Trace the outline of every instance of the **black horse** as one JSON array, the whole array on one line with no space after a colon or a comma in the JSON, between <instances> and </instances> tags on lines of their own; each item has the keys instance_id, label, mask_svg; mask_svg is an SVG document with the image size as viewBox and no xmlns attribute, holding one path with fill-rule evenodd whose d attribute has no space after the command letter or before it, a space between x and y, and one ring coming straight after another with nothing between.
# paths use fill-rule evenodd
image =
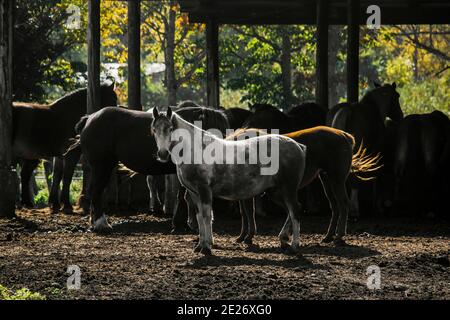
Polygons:
<instances>
[{"instance_id":1,"label":"black horse","mask_svg":"<svg viewBox=\"0 0 450 320\"><path fill-rule=\"evenodd\" d=\"M376 154L381 152L381 146L385 132L386 126L385 122L387 117L396 122L400 121L403 117L403 113L400 106L399 99L400 96L396 90L396 83L381 85L375 83L375 88L366 93L362 99L356 103L342 103L335 106L330 110L327 116L327 125L343 130L352 134L355 138L357 148L363 144L369 154ZM359 216L358 184L352 185L351 202L351 215L355 217ZM371 195L369 198L373 200L372 191L368 190Z\"/></svg>"},{"instance_id":2,"label":"black horse","mask_svg":"<svg viewBox=\"0 0 450 320\"><path fill-rule=\"evenodd\" d=\"M70 185L75 167L79 160L81 154L79 149L75 149L64 156L71 139L75 137L75 125L87 111L87 89L80 89L65 96L48 105L43 105L13 102L13 154L15 158L21 160L21 189L22 203L26 206L32 207L33 203L29 187L31 175L39 163L40 159L48 159L54 157L53 180L49 198L49 202L54 212L58 212L62 201L64 212L71 212L72 208L69 198ZM114 84L101 86L101 107L117 106L117 96L114 92ZM60 201L59 190L61 179L64 181Z\"/></svg>"},{"instance_id":3,"label":"black horse","mask_svg":"<svg viewBox=\"0 0 450 320\"><path fill-rule=\"evenodd\" d=\"M157 148L154 137L150 134L150 128L153 118L153 113L130 110L123 108L105 108L91 115L83 117L77 125L77 130L79 134L79 141L71 147L74 148L81 144L82 153L91 170L91 177L87 194L89 195L91 204L91 221L94 231L102 232L112 230L104 215L102 204L102 194L109 180L112 171L119 161L127 167L135 172L147 175L163 175L176 173L175 168L172 162L162 163L157 160ZM224 131L230 125L221 111L198 107L190 107L177 110L177 114L189 122L202 121L204 129L215 128Z\"/></svg>"},{"instance_id":4,"label":"black horse","mask_svg":"<svg viewBox=\"0 0 450 320\"><path fill-rule=\"evenodd\" d=\"M408 115L399 123L396 141L396 149L394 155L394 172L395 178L394 205L396 211L419 215L431 213L436 214L448 214L447 198L450 190L449 179L450 178L448 165L450 160L450 119L440 111L434 111L430 113Z\"/></svg>"}]
</instances>

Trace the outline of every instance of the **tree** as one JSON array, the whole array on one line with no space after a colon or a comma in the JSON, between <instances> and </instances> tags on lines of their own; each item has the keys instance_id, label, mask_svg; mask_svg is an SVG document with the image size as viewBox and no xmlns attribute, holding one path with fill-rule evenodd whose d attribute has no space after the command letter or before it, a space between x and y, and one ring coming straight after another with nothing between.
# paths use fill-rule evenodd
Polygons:
<instances>
[{"instance_id":1,"label":"tree","mask_svg":"<svg viewBox=\"0 0 450 320\"><path fill-rule=\"evenodd\" d=\"M204 64L205 50L204 37L203 33L204 27L201 25L189 24L186 15L180 13L176 1L170 0L168 5L162 2L146 2L142 3L143 19L144 50L156 61L161 51L164 57L164 62L166 67L164 84L167 89L169 106L177 104L177 93L180 88L188 83L192 86L204 73Z\"/></svg>"},{"instance_id":2,"label":"tree","mask_svg":"<svg viewBox=\"0 0 450 320\"><path fill-rule=\"evenodd\" d=\"M248 93L241 98L244 101L273 103L287 109L302 100L311 98L310 85L314 78L310 76L313 63L314 48L311 44L314 36L313 28L309 26L232 26L230 30L223 30L221 34L221 46L222 70L225 79L224 86L232 90L242 90Z\"/></svg>"},{"instance_id":3,"label":"tree","mask_svg":"<svg viewBox=\"0 0 450 320\"><path fill-rule=\"evenodd\" d=\"M60 0L36 0L32 1L22 0L16 0L14 9L13 68L13 94L14 100L35 101L44 101L46 95L45 86L59 86L66 90L72 89L76 86L73 77L73 67L68 60L63 59L63 55L71 48L79 44L81 39L77 38L73 32L67 32L65 25L69 15L66 11L67 5Z\"/></svg>"}]
</instances>

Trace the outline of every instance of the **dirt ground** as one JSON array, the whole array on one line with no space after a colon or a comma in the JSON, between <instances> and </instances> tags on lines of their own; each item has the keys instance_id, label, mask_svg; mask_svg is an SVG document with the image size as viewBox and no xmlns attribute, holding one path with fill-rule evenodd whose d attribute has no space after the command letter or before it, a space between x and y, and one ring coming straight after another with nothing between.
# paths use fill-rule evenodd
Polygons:
<instances>
[{"instance_id":1,"label":"dirt ground","mask_svg":"<svg viewBox=\"0 0 450 320\"><path fill-rule=\"evenodd\" d=\"M50 299L298 299L450 299L450 225L441 221L394 219L363 220L349 225L348 246L340 247L320 243L328 222L328 217L305 217L302 223L301 254L294 256L280 253L277 235L285 218L258 218L259 235L254 240L260 247L250 248L233 242L240 228L240 217L216 218L214 228L216 245L212 257L204 257L192 251L195 235L170 235L170 220L142 214L130 217L110 217L115 233L103 237L87 231L88 219L78 212L72 215L52 215L46 210L19 210L17 219L0 221L0 284L16 290L24 286L45 295ZM66 290L68 265L78 265L81 270L81 290ZM381 290L370 290L367 286L367 268L372 265L379 265L381 273Z\"/></svg>"}]
</instances>

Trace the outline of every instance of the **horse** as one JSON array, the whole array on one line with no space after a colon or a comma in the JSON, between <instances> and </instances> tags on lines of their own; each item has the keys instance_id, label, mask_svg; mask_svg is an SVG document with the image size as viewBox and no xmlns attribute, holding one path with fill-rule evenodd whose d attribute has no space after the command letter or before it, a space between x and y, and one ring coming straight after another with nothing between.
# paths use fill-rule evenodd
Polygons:
<instances>
[{"instance_id":1,"label":"horse","mask_svg":"<svg viewBox=\"0 0 450 320\"><path fill-rule=\"evenodd\" d=\"M132 171L146 175L168 175L176 173L174 164L170 162L162 163L156 160L157 147L154 137L150 134L149 129L153 120L153 114L148 112L132 110L121 108L104 108L88 116L83 117L76 127L79 137L72 145L72 149L80 146L85 160L90 168L91 177L87 192L91 206L84 208L85 214L90 212L92 229L96 232L108 232L113 231L104 214L102 203L102 194L107 184L112 171L120 161L125 166ZM226 128L228 124L222 112L205 108L192 107L178 110L179 115L190 121L202 121L208 128Z\"/></svg>"},{"instance_id":2,"label":"horse","mask_svg":"<svg viewBox=\"0 0 450 320\"><path fill-rule=\"evenodd\" d=\"M304 103L294 107L286 114L278 108L269 104L256 104L249 106L251 110L254 110L254 114L247 118L247 119L241 128L252 128L269 130L272 129L278 129L281 134L293 132L321 125L325 125L326 117L326 109L315 103ZM324 199L320 185L316 180L306 188L305 192L300 195L305 203L308 212L315 212L319 211L321 202L322 204ZM257 199L255 205L261 206L262 199Z\"/></svg>"},{"instance_id":3,"label":"horse","mask_svg":"<svg viewBox=\"0 0 450 320\"><path fill-rule=\"evenodd\" d=\"M433 213L448 213L448 207L445 200L449 191L449 172L448 165L450 158L450 119L440 111L434 111L426 114L414 114L406 116L398 125L398 133L396 139L396 147L394 158L394 170L395 180L394 205L397 211L407 210L408 213L414 212L418 214Z\"/></svg>"},{"instance_id":4,"label":"horse","mask_svg":"<svg viewBox=\"0 0 450 320\"><path fill-rule=\"evenodd\" d=\"M54 213L59 212L61 201L63 205L63 211L69 213L73 211L69 196L70 185L75 167L81 157L80 149L75 149L63 157L71 139L75 137L75 125L87 111L87 89L83 88L70 93L48 105L43 105L28 103L14 102L12 110L13 124L13 136L12 144L13 154L16 160L21 159L21 199L23 204L28 207L33 206L29 188L31 175L39 163L40 159L54 158L54 164L52 184L49 197L49 203ZM100 91L101 97L101 108L108 106L117 106L117 96L114 90L114 83L111 84L103 84ZM63 183L60 200L59 189L61 179Z\"/></svg>"},{"instance_id":5,"label":"horse","mask_svg":"<svg viewBox=\"0 0 450 320\"><path fill-rule=\"evenodd\" d=\"M334 242L335 245L345 245L343 237L346 233L347 219L350 203L345 184L349 174L363 180L370 179L371 172L377 169L377 158L366 156L363 149L359 149L354 153L355 141L352 135L340 130L324 126L315 127L290 133L284 135L305 146L307 150L304 175L299 189L306 187L319 177L332 211L332 215L326 236L321 241L325 243ZM251 203L241 203L242 228L241 233L236 241L251 244L256 231L254 212L251 208ZM227 137L228 140L239 139L247 133L256 129L242 129ZM289 216L285 224L289 226Z\"/></svg>"},{"instance_id":6,"label":"horse","mask_svg":"<svg viewBox=\"0 0 450 320\"><path fill-rule=\"evenodd\" d=\"M149 175L147 177L147 183L150 194L149 213L158 215L165 211L172 217L172 227L173 225L172 233L183 233L187 230L192 229L196 229L192 220L192 204L189 198L184 197L188 204L188 215L191 219L186 227L186 222L185 215L181 214L178 209L178 204L182 204L184 200L180 197L184 193L175 174L165 176L165 192L164 211L158 192L156 177ZM225 133L224 129L236 129L242 127L244 121L253 113L247 110L239 108L219 108L222 112L228 122L227 126L223 120L219 128L223 136ZM190 100L187 100L180 103L175 109L178 110L185 108L201 108L204 107ZM222 202L221 206L222 210L230 207ZM208 126L208 123L205 123L206 127L203 128L207 130L212 128ZM149 112L153 112L153 108L146 111ZM213 124L217 124L219 122L212 122Z\"/></svg>"},{"instance_id":7,"label":"horse","mask_svg":"<svg viewBox=\"0 0 450 320\"><path fill-rule=\"evenodd\" d=\"M249 116L241 128L274 129L274 128L278 129L280 133L287 133L325 124L326 116L326 112L322 107L315 103L304 103L293 108L286 114L274 106L269 104L255 104L250 107L254 111L253 115Z\"/></svg>"},{"instance_id":8,"label":"horse","mask_svg":"<svg viewBox=\"0 0 450 320\"><path fill-rule=\"evenodd\" d=\"M302 180L305 162L305 154L306 148L289 138L279 135L272 134L239 141L227 141L203 130L184 120L169 108L166 114L159 113L155 107L151 130L156 140L158 151L158 160L163 163L168 163L170 156L176 165L178 178L197 206L197 218L199 233L199 242L193 250L210 256L213 242L212 225L212 198L216 197L228 200L237 200L250 199L259 194L266 191L279 194L282 198L292 222L293 236L291 247L287 242L287 228L283 228L279 236L282 248L289 248L295 252L299 249L300 224L299 219L301 207L297 200L297 190ZM270 155L269 164L262 159L261 150L264 146L268 147L266 156Z\"/></svg>"},{"instance_id":9,"label":"horse","mask_svg":"<svg viewBox=\"0 0 450 320\"><path fill-rule=\"evenodd\" d=\"M396 83L381 85L375 82L375 88L366 93L360 101L355 103L342 103L337 105L330 109L327 118L327 125L343 130L352 134L355 138L356 146L360 146L363 144L369 154L375 154L379 153L386 126L385 123L387 117L396 122L400 121L403 117L403 113L399 101L400 96L396 90ZM350 214L355 217L359 217L359 211L358 188L357 184L352 184L351 197L351 207Z\"/></svg>"}]
</instances>

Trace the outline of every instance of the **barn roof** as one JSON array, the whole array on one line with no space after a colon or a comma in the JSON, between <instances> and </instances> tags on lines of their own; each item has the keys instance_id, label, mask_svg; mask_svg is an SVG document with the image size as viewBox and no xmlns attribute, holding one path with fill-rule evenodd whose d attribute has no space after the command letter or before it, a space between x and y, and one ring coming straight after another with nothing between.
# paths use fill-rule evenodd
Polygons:
<instances>
[{"instance_id":1,"label":"barn roof","mask_svg":"<svg viewBox=\"0 0 450 320\"><path fill-rule=\"evenodd\" d=\"M316 0L178 0L182 12L188 13L191 22L205 22L212 17L220 24L316 24ZM366 23L364 17L369 16L366 12L368 6L374 4L381 7L381 24L450 24L450 0L360 0L360 23ZM325 0L329 3L328 18L328 24L347 24L347 0Z\"/></svg>"}]
</instances>

